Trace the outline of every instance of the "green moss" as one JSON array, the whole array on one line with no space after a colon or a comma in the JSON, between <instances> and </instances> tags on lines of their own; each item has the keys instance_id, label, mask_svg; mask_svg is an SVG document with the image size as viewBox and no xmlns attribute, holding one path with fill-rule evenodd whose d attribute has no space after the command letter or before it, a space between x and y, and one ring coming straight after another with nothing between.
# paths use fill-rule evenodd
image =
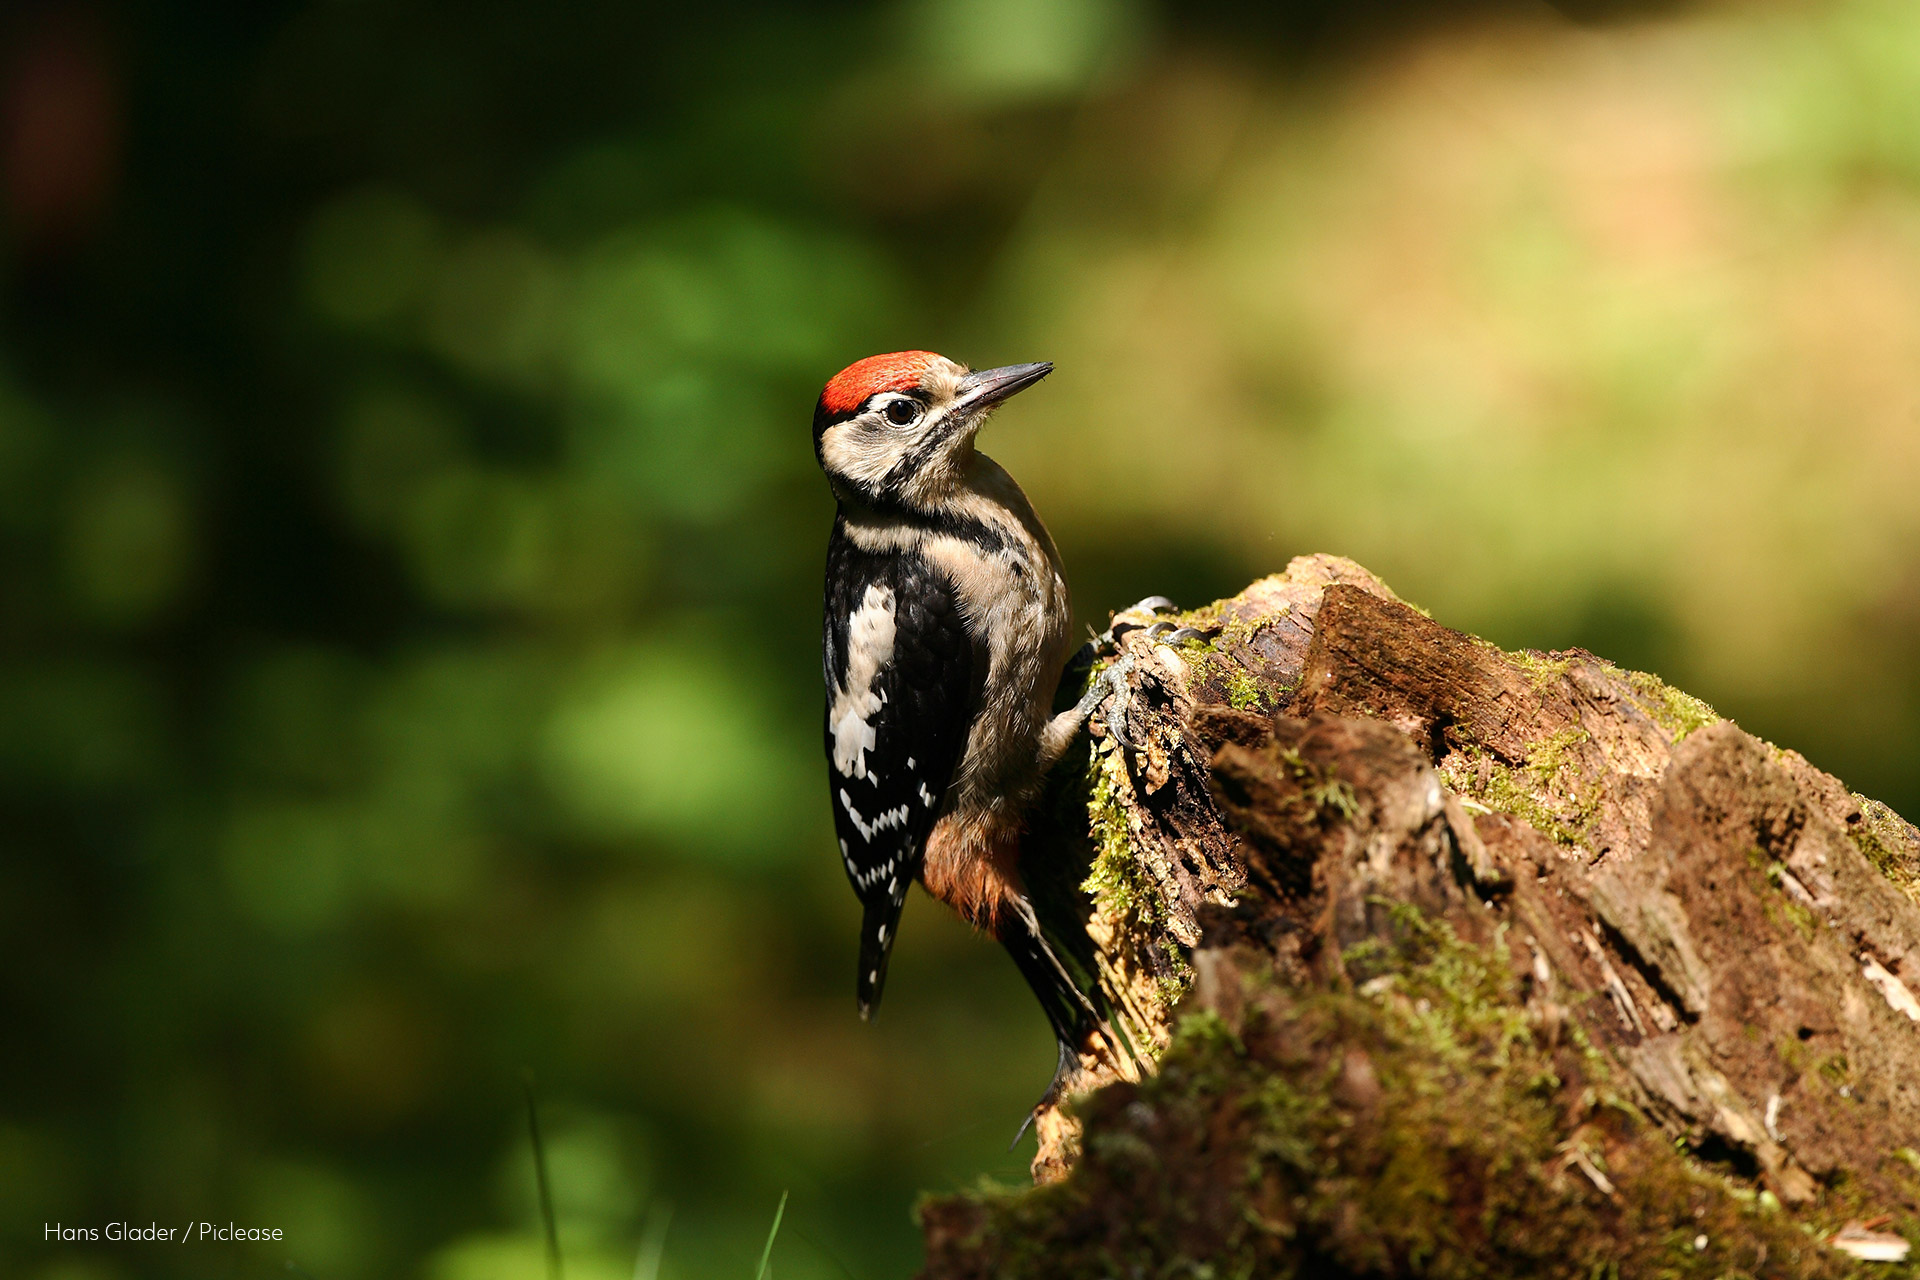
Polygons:
<instances>
[{"instance_id":1,"label":"green moss","mask_svg":"<svg viewBox=\"0 0 1920 1280\"><path fill-rule=\"evenodd\" d=\"M1621 673L1635 691L1640 707L1669 733L1673 742L1678 743L1695 731L1716 723L1723 718L1710 706L1702 700L1668 686L1656 676L1642 672L1628 671Z\"/></svg>"},{"instance_id":2,"label":"green moss","mask_svg":"<svg viewBox=\"0 0 1920 1280\"><path fill-rule=\"evenodd\" d=\"M1718 722L1722 717L1704 701L1673 688L1652 674L1625 670L1603 660L1599 664L1622 677L1634 691L1635 699L1645 712L1666 730L1676 744L1698 729ZM1504 652L1505 657L1527 676L1533 688L1538 690L1563 677L1570 669L1575 659L1529 650Z\"/></svg>"},{"instance_id":3,"label":"green moss","mask_svg":"<svg viewBox=\"0 0 1920 1280\"><path fill-rule=\"evenodd\" d=\"M1598 779L1580 780L1567 757L1573 748L1590 739L1585 730L1570 726L1535 745L1525 765L1517 770L1470 746L1454 751L1441 766L1441 777L1451 790L1467 796L1496 811L1518 817L1568 850L1590 846L1592 827L1597 819L1602 788Z\"/></svg>"},{"instance_id":4,"label":"green moss","mask_svg":"<svg viewBox=\"0 0 1920 1280\"><path fill-rule=\"evenodd\" d=\"M1258 626L1235 619L1228 622L1222 629L1217 639L1191 637L1180 642L1175 650L1186 664L1195 685L1216 681L1230 706L1239 711L1271 711L1277 699L1289 693L1287 689L1270 690L1254 675L1242 666L1224 648L1232 644L1243 644Z\"/></svg>"},{"instance_id":5,"label":"green moss","mask_svg":"<svg viewBox=\"0 0 1920 1280\"><path fill-rule=\"evenodd\" d=\"M1245 647L1261 627L1288 614L1291 606L1284 606L1279 612L1266 618L1255 620L1239 617L1227 618L1221 623L1217 642L1223 647Z\"/></svg>"},{"instance_id":6,"label":"green moss","mask_svg":"<svg viewBox=\"0 0 1920 1280\"><path fill-rule=\"evenodd\" d=\"M1240 1038L1216 1010L1200 1009L1183 1016L1173 1031L1169 1052L1192 1052L1215 1049L1220 1049L1237 1056L1244 1054L1244 1045Z\"/></svg>"},{"instance_id":7,"label":"green moss","mask_svg":"<svg viewBox=\"0 0 1920 1280\"><path fill-rule=\"evenodd\" d=\"M1574 748L1591 740L1591 735L1580 726L1570 726L1555 733L1532 747L1528 760L1528 768L1536 777L1549 784L1555 781L1561 769L1568 764L1567 756Z\"/></svg>"},{"instance_id":8,"label":"green moss","mask_svg":"<svg viewBox=\"0 0 1920 1280\"><path fill-rule=\"evenodd\" d=\"M1853 825L1848 835L1873 865L1890 878L1899 877L1908 870L1896 856L1887 840L1868 815L1868 808L1876 803L1856 793L1853 797L1862 807L1862 821Z\"/></svg>"},{"instance_id":9,"label":"green moss","mask_svg":"<svg viewBox=\"0 0 1920 1280\"><path fill-rule=\"evenodd\" d=\"M1171 1009L1184 999L1192 987L1195 975L1188 954L1171 936L1163 934L1159 939L1159 944L1167 963L1167 970L1156 977L1156 985L1163 1009Z\"/></svg>"},{"instance_id":10,"label":"green moss","mask_svg":"<svg viewBox=\"0 0 1920 1280\"><path fill-rule=\"evenodd\" d=\"M1258 680L1243 669L1235 667L1225 675L1224 688L1230 705L1236 710L1250 711L1267 709L1267 695Z\"/></svg>"},{"instance_id":11,"label":"green moss","mask_svg":"<svg viewBox=\"0 0 1920 1280\"><path fill-rule=\"evenodd\" d=\"M1223 672L1229 672L1234 669L1230 661L1217 651L1208 640L1202 638L1183 641L1175 650L1186 665L1190 688L1195 690L1217 680Z\"/></svg>"},{"instance_id":12,"label":"green moss","mask_svg":"<svg viewBox=\"0 0 1920 1280\"><path fill-rule=\"evenodd\" d=\"M1545 1102L1562 1083L1549 1057L1539 1052L1516 993L1505 948L1464 945L1451 928L1405 904L1375 900L1391 917L1389 936L1347 949L1342 964L1357 985L1356 993L1314 995L1290 1011L1310 1042L1361 1045L1383 1097L1364 1133L1355 1134L1352 1120L1327 1101L1346 1066L1342 1060L1260 1081L1245 1112L1260 1119L1251 1147L1253 1186L1275 1176L1304 1187L1293 1229L1336 1237L1342 1270L1465 1275L1458 1207L1452 1202L1462 1179L1502 1167L1517 1171L1532 1163L1517 1152L1551 1150L1553 1109ZM1488 1227L1517 1226L1522 1219L1515 1204L1482 1203L1479 1215ZM1357 1210L1361 1229L1344 1228Z\"/></svg>"},{"instance_id":13,"label":"green moss","mask_svg":"<svg viewBox=\"0 0 1920 1280\"><path fill-rule=\"evenodd\" d=\"M1326 775L1308 787L1306 794L1309 802L1323 815L1340 820L1352 819L1358 811L1358 799L1350 784L1337 777L1336 771L1329 769Z\"/></svg>"},{"instance_id":14,"label":"green moss","mask_svg":"<svg viewBox=\"0 0 1920 1280\"><path fill-rule=\"evenodd\" d=\"M1317 817L1330 821L1342 821L1352 818L1359 810L1358 798L1351 785L1339 777L1337 764L1322 768L1306 760L1292 747L1278 752L1277 761L1299 788L1298 796L1289 798L1286 803L1295 806L1303 804Z\"/></svg>"},{"instance_id":15,"label":"green moss","mask_svg":"<svg viewBox=\"0 0 1920 1280\"><path fill-rule=\"evenodd\" d=\"M1540 689L1565 675L1571 666L1571 659L1554 657L1532 650L1521 650L1514 652L1507 652L1505 656L1525 673L1535 689Z\"/></svg>"},{"instance_id":16,"label":"green moss","mask_svg":"<svg viewBox=\"0 0 1920 1280\"><path fill-rule=\"evenodd\" d=\"M1096 846L1088 875L1081 887L1103 911L1117 918L1159 919L1165 916L1158 889L1140 867L1133 846L1125 809L1120 800L1116 775L1120 763L1110 752L1095 756L1088 805L1089 830Z\"/></svg>"},{"instance_id":17,"label":"green moss","mask_svg":"<svg viewBox=\"0 0 1920 1280\"><path fill-rule=\"evenodd\" d=\"M1820 1243L1830 1226L1694 1163L1635 1109L1617 1100L1574 1021L1557 1043L1535 1032L1502 940L1476 945L1408 905L1376 900L1387 916L1382 936L1346 950L1342 960L1356 987L1283 988L1268 974L1244 976L1236 1024L1207 1009L1182 1019L1156 1077L1094 1095L1076 1105L1087 1126L1085 1156L1069 1181L1016 1195L990 1190L956 1203L952 1235L968 1253L965 1267L941 1266L930 1253L930 1272L1021 1277L1367 1275L1428 1278L1658 1276L1686 1280L1755 1275L1845 1276L1856 1268ZM1848 1202L1847 1213L1868 1217L1875 1207Z\"/></svg>"},{"instance_id":18,"label":"green moss","mask_svg":"<svg viewBox=\"0 0 1920 1280\"><path fill-rule=\"evenodd\" d=\"M1188 954L1161 926L1169 914L1160 887L1140 864L1118 790L1120 763L1111 752L1094 756L1087 808L1088 826L1095 847L1087 875L1080 885L1102 913L1119 922L1129 934L1153 934L1163 956L1153 967L1154 988L1163 1009L1177 1004L1192 986L1193 972Z\"/></svg>"},{"instance_id":19,"label":"green moss","mask_svg":"<svg viewBox=\"0 0 1920 1280\"><path fill-rule=\"evenodd\" d=\"M1852 797L1860 807L1861 820L1848 825L1848 835L1863 855L1893 883L1916 902L1920 902L1920 850L1913 849L1904 820L1885 804L1856 793Z\"/></svg>"}]
</instances>

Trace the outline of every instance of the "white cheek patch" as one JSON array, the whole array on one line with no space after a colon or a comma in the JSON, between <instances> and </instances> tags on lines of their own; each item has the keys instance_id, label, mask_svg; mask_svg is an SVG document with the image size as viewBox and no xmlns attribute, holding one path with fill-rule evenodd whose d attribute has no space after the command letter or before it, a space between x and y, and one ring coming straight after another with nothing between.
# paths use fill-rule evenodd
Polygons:
<instances>
[{"instance_id":1,"label":"white cheek patch","mask_svg":"<svg viewBox=\"0 0 1920 1280\"><path fill-rule=\"evenodd\" d=\"M893 656L895 636L894 596L890 588L870 584L861 604L849 621L847 673L829 712L828 727L833 737L833 765L842 776L866 778L866 753L874 748L877 736L869 720L884 704L884 696L872 689L877 676Z\"/></svg>"},{"instance_id":2,"label":"white cheek patch","mask_svg":"<svg viewBox=\"0 0 1920 1280\"><path fill-rule=\"evenodd\" d=\"M890 471L903 454L920 438L918 433L907 435L882 429L860 418L834 426L822 434L821 457L829 474L844 476L863 485L877 485Z\"/></svg>"}]
</instances>

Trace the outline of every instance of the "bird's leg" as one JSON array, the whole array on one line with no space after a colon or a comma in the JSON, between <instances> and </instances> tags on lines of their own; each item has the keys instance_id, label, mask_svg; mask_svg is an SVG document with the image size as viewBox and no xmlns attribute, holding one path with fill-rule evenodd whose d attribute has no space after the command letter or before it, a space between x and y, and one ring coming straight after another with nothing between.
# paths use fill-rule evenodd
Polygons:
<instances>
[{"instance_id":1,"label":"bird's leg","mask_svg":"<svg viewBox=\"0 0 1920 1280\"><path fill-rule=\"evenodd\" d=\"M1043 775L1059 760L1092 713L1111 697L1116 701L1117 722L1124 725L1124 708L1129 696L1126 678L1133 665L1131 656L1123 656L1102 671L1074 707L1053 716L1042 730L1039 745L1039 767Z\"/></svg>"}]
</instances>

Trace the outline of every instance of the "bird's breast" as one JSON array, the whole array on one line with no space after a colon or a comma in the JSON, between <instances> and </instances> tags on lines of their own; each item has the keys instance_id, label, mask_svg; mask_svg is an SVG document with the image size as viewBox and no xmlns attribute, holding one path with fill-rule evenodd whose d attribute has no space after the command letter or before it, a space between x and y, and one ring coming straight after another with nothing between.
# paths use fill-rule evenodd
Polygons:
<instances>
[{"instance_id":1,"label":"bird's breast","mask_svg":"<svg viewBox=\"0 0 1920 1280\"><path fill-rule=\"evenodd\" d=\"M955 585L964 624L988 659L986 675L949 807L951 812L1024 803L1037 778L1038 737L1047 719L1068 646L1071 609L1065 580L1047 545L1025 538L1011 538L996 551L941 538L928 544L928 557Z\"/></svg>"},{"instance_id":2,"label":"bird's breast","mask_svg":"<svg viewBox=\"0 0 1920 1280\"><path fill-rule=\"evenodd\" d=\"M1071 604L1065 577L1052 540L1016 482L988 458L976 454L965 483L937 508L910 519L885 519L877 514L845 520L846 536L863 551L915 555L952 585L962 622L985 669L975 668L981 699L972 712L966 745L944 807L947 813L1015 812L1039 789L1038 746L1070 644Z\"/></svg>"}]
</instances>

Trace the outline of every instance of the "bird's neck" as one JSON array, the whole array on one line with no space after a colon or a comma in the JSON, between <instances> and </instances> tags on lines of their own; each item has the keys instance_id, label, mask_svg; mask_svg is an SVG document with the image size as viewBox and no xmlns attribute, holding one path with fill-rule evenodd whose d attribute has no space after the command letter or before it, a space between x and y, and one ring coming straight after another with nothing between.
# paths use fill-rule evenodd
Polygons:
<instances>
[{"instance_id":1,"label":"bird's neck","mask_svg":"<svg viewBox=\"0 0 1920 1280\"><path fill-rule=\"evenodd\" d=\"M931 535L955 536L993 550L1023 545L1052 561L1058 561L1052 540L1024 493L1006 470L982 453L972 452L964 468L942 478L942 482L914 486L909 491L876 499L849 492L837 492L840 521L858 544L876 550L885 545L903 547Z\"/></svg>"}]
</instances>

